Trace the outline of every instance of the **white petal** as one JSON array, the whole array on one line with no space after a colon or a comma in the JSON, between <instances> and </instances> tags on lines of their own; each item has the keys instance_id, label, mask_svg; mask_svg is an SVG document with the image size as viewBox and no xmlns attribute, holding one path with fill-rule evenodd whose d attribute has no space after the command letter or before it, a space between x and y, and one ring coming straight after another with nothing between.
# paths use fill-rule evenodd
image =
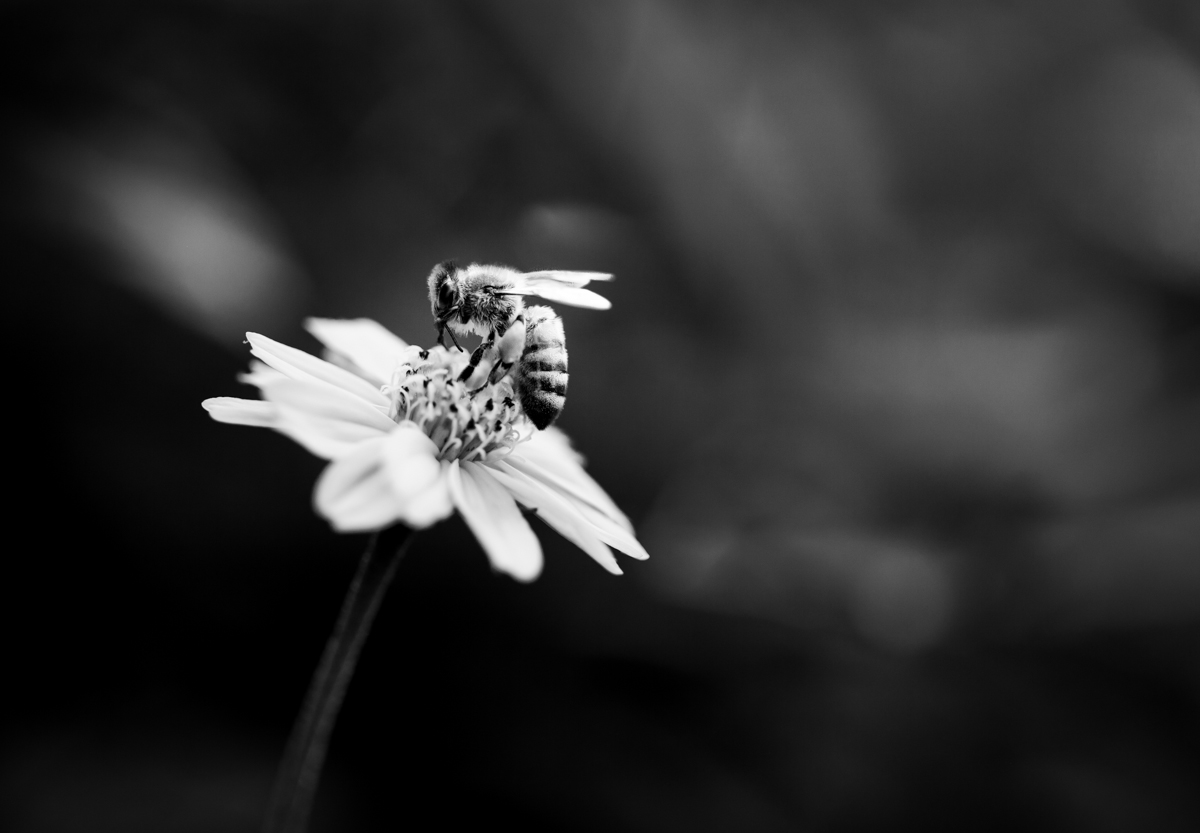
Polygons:
<instances>
[{"instance_id":1,"label":"white petal","mask_svg":"<svg viewBox=\"0 0 1200 833\"><path fill-rule=\"evenodd\" d=\"M264 398L280 406L285 406L307 415L333 421L340 421L374 429L378 433L389 433L397 425L387 415L363 399L341 389L315 382L290 379L285 377L264 382L261 387Z\"/></svg>"},{"instance_id":2,"label":"white petal","mask_svg":"<svg viewBox=\"0 0 1200 833\"><path fill-rule=\"evenodd\" d=\"M430 488L421 493L412 496L408 503L401 507L401 519L414 528L425 528L453 514L454 505L450 496L448 480L449 464L440 464L440 477Z\"/></svg>"},{"instance_id":3,"label":"white petal","mask_svg":"<svg viewBox=\"0 0 1200 833\"><path fill-rule=\"evenodd\" d=\"M585 461L582 455L574 448L565 432L555 426L543 430L533 432L529 442L533 443L532 448L542 449L546 454L555 454L560 455L580 466L584 465Z\"/></svg>"},{"instance_id":4,"label":"white petal","mask_svg":"<svg viewBox=\"0 0 1200 833\"><path fill-rule=\"evenodd\" d=\"M373 320L367 319L343 320L310 318L305 321L305 327L330 350L348 359L375 383L380 385L390 383L392 374L398 365L410 361L413 350L407 343Z\"/></svg>"},{"instance_id":5,"label":"white petal","mask_svg":"<svg viewBox=\"0 0 1200 833\"><path fill-rule=\"evenodd\" d=\"M357 395L372 404L386 407L390 403L376 386L348 371L302 351L280 343L256 333L247 333L247 338L252 346L251 352L269 366L291 378L302 381L317 380Z\"/></svg>"},{"instance_id":6,"label":"white petal","mask_svg":"<svg viewBox=\"0 0 1200 833\"><path fill-rule=\"evenodd\" d=\"M250 370L245 373L239 374L237 378L242 383L255 385L260 387L265 383L288 378L288 377L258 360L252 360L250 363Z\"/></svg>"},{"instance_id":7,"label":"white petal","mask_svg":"<svg viewBox=\"0 0 1200 833\"><path fill-rule=\"evenodd\" d=\"M250 400L231 397L218 397L205 400L201 403L214 420L225 423L265 427L272 427L276 418L276 409L271 403L259 400Z\"/></svg>"},{"instance_id":8,"label":"white petal","mask_svg":"<svg viewBox=\"0 0 1200 833\"><path fill-rule=\"evenodd\" d=\"M314 504L317 512L329 520L337 531L350 532L379 529L395 521L398 517L397 506L389 479L384 471L381 456L384 437L362 444L352 453L330 464L318 479L314 494Z\"/></svg>"},{"instance_id":9,"label":"white petal","mask_svg":"<svg viewBox=\"0 0 1200 833\"><path fill-rule=\"evenodd\" d=\"M620 576L622 572L609 548L599 539L591 526L567 500L504 462L487 466L493 477L522 504L537 511L538 516L550 526L583 550L609 572Z\"/></svg>"},{"instance_id":10,"label":"white petal","mask_svg":"<svg viewBox=\"0 0 1200 833\"><path fill-rule=\"evenodd\" d=\"M429 438L409 422L402 424L390 433L382 448L383 465L391 486L401 519L414 528L424 528L452 514L454 506L450 496L445 466L436 459L437 448Z\"/></svg>"},{"instance_id":11,"label":"white petal","mask_svg":"<svg viewBox=\"0 0 1200 833\"><path fill-rule=\"evenodd\" d=\"M509 493L493 478L487 469L477 464L454 461L448 469L448 481L452 499L495 568L523 581L531 581L539 575L542 567L542 554L540 544Z\"/></svg>"},{"instance_id":12,"label":"white petal","mask_svg":"<svg viewBox=\"0 0 1200 833\"><path fill-rule=\"evenodd\" d=\"M590 507L582 507L575 503L576 508L582 513L589 522L597 536L605 543L615 549L638 560L645 560L649 559L649 554L636 538L634 533L612 523L610 519L598 513L593 513Z\"/></svg>"},{"instance_id":13,"label":"white petal","mask_svg":"<svg viewBox=\"0 0 1200 833\"><path fill-rule=\"evenodd\" d=\"M564 433L551 429L536 433L529 441L519 444L508 460L524 459L536 465L542 473L538 478L570 495L576 500L588 503L620 525L632 532L633 527L628 519L607 494L583 469L581 457L570 446Z\"/></svg>"},{"instance_id":14,"label":"white petal","mask_svg":"<svg viewBox=\"0 0 1200 833\"><path fill-rule=\"evenodd\" d=\"M648 554L637 540L627 519L617 510L618 517L614 518L609 511L602 510L589 500L581 498L570 482L565 481L530 460L524 459L512 453L503 462L540 484L548 491L553 491L568 502L587 522L600 540L626 554L641 560L648 559ZM586 477L580 468L579 473Z\"/></svg>"},{"instance_id":15,"label":"white petal","mask_svg":"<svg viewBox=\"0 0 1200 833\"><path fill-rule=\"evenodd\" d=\"M363 442L381 439L385 434L376 428L342 420L321 417L283 405L278 405L276 421L271 426L303 446L311 453L325 459L338 459L346 456L357 449Z\"/></svg>"}]
</instances>

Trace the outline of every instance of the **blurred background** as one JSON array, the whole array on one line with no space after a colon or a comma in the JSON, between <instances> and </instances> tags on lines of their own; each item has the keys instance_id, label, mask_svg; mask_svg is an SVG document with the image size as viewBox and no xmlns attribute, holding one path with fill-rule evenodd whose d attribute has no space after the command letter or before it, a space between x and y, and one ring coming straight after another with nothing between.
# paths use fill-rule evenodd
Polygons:
<instances>
[{"instance_id":1,"label":"blurred background","mask_svg":"<svg viewBox=\"0 0 1200 833\"><path fill-rule=\"evenodd\" d=\"M615 579L543 526L546 573L528 587L493 573L459 518L419 535L382 610L344 707L314 815L314 832L496 826L579 831L1200 830L1200 8L1187 0L977 0L691 3L680 0L383 2L185 0L177 3L40 1L0 5L4 101L0 180L10 394L14 494L3 616L8 706L0 730L0 828L25 833L256 830L286 736L366 537L335 535L309 508L321 462L278 434L212 423L199 402L214 395L254 395L234 378L248 363L247 330L314 351L303 317L373 317L411 342L433 342L424 278L440 259L615 272L610 313L563 308L573 377L562 425L636 526L652 557Z\"/></svg>"}]
</instances>

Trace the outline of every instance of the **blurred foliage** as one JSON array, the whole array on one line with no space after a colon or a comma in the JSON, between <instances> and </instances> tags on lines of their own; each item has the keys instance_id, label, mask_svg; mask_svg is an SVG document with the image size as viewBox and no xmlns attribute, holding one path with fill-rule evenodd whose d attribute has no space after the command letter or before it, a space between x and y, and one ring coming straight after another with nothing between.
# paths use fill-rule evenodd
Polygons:
<instances>
[{"instance_id":1,"label":"blurred foliage","mask_svg":"<svg viewBox=\"0 0 1200 833\"><path fill-rule=\"evenodd\" d=\"M241 393L245 330L316 348L300 327L304 315L374 317L412 342L433 340L423 278L443 258L616 272L611 313L562 309L571 348L572 390L561 424L636 523L653 559L612 580L553 535L545 577L527 588L496 577L457 519L420 536L373 635L337 732L313 830L435 829L512 822L531 830L1188 830L1200 828L1200 626L1200 11L1184 0L742 3L624 2L48 2L4 4L0 32L6 83L0 198L18 417L15 526L26 531L9 558L10 712L0 731L0 828L16 831L254 830L281 747L363 541L334 536L308 508L319 463L279 436L211 424L200 399Z\"/></svg>"}]
</instances>

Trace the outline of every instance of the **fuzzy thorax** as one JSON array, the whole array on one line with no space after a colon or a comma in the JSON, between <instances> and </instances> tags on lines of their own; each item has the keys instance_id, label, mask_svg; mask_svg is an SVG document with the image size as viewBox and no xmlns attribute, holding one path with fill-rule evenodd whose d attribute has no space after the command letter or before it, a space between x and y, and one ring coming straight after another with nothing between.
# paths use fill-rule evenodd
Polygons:
<instances>
[{"instance_id":1,"label":"fuzzy thorax","mask_svg":"<svg viewBox=\"0 0 1200 833\"><path fill-rule=\"evenodd\" d=\"M519 443L529 438L533 429L514 400L510 381L503 380L471 395L467 386L457 378L466 364L466 354L436 347L420 353L413 364L400 366L393 376L392 383L382 389L392 402L390 417L397 422L411 421L434 442L441 460L451 461L457 459L465 462L494 459L505 456Z\"/></svg>"}]
</instances>

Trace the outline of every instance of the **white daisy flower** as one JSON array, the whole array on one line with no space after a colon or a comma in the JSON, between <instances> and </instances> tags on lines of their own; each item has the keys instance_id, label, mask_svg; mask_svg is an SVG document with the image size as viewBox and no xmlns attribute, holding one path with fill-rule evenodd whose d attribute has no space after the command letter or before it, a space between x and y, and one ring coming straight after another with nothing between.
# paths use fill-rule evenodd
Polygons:
<instances>
[{"instance_id":1,"label":"white daisy flower","mask_svg":"<svg viewBox=\"0 0 1200 833\"><path fill-rule=\"evenodd\" d=\"M340 532L375 531L398 521L414 528L424 528L459 510L495 568L525 582L537 578L543 564L540 544L516 504L524 505L613 574L622 573L609 547L641 560L648 557L626 516L582 467L582 460L559 429L535 430L514 400L507 378L471 396L457 377L468 360L467 354L438 347L426 351L409 345L372 320L309 319L305 326L327 347L326 361L254 333L246 335L257 360L241 379L260 388L261 401L218 396L202 403L216 421L274 428L330 462L315 485L314 508Z\"/></svg>"}]
</instances>

